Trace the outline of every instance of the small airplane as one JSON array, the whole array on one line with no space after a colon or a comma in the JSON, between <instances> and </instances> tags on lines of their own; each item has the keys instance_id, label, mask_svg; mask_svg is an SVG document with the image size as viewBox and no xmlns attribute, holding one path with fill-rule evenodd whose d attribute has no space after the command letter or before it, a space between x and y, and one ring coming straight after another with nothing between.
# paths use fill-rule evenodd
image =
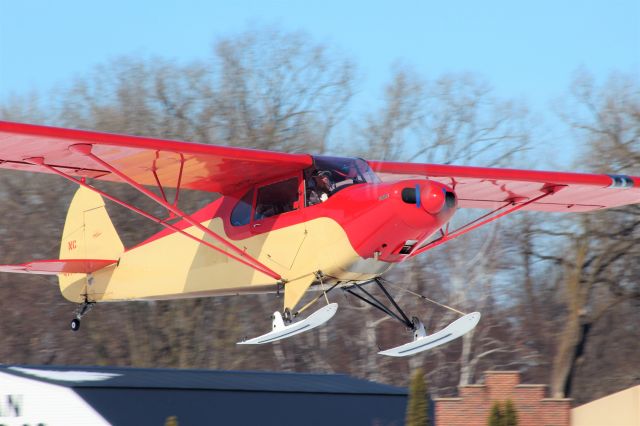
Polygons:
<instances>
[{"instance_id":1,"label":"small airplane","mask_svg":"<svg viewBox=\"0 0 640 426\"><path fill-rule=\"evenodd\" d=\"M53 174L80 186L69 206L62 237L59 259L34 261L15 265L0 265L0 271L58 275L62 296L79 304L70 328L77 332L81 319L96 303L135 300L160 300L249 293L283 293L283 310L273 313L270 332L239 344L262 344L293 336L324 324L336 313L338 304L329 302L327 295L337 287L399 321L414 333L412 342L379 352L391 356L408 356L451 341L476 327L481 313L466 313L442 330L429 335L419 318L409 318L386 288L389 283L380 276L391 267L521 209L551 212L584 212L640 203L640 176L588 174L379 161L329 156L285 153L157 139L0 121L0 168ZM105 209L105 198L166 228L136 246L125 249ZM166 209L167 217L156 217L94 186L100 181L125 183ZM220 195L199 211L188 213L179 207L182 190L196 190ZM449 229L449 222L457 210L465 208L481 209L487 212L457 229ZM304 319L296 318L305 310L324 299L326 305ZM306 305L300 306L304 294L315 289L316 293ZM378 297L368 290L370 284L379 288Z\"/></svg>"}]
</instances>

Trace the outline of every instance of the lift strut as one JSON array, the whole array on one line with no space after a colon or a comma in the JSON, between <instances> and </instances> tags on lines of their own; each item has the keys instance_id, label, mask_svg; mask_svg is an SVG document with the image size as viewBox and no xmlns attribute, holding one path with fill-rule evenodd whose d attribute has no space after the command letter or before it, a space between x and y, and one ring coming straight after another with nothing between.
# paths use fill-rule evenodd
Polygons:
<instances>
[{"instance_id":1,"label":"lift strut","mask_svg":"<svg viewBox=\"0 0 640 426\"><path fill-rule=\"evenodd\" d=\"M185 221L213 238L228 249L227 251L179 228L136 207L90 185L83 179L78 179L56 168L45 163L44 158L38 157L26 158L24 161L44 168L56 174L93 191L108 199L165 227L188 237L223 254L236 261L278 280L283 279L280 275L247 253L195 220L177 207L177 195L173 205L168 202L165 197L161 198L92 153L92 145L86 144L72 145L69 150L85 155L119 177L131 186L165 208L174 215L185 220Z\"/></svg>"},{"instance_id":2,"label":"lift strut","mask_svg":"<svg viewBox=\"0 0 640 426\"><path fill-rule=\"evenodd\" d=\"M553 194L564 187L562 186L551 186L543 189L544 193L525 202L517 204L515 200L508 200L505 204L490 212L474 220L469 222L453 231L449 232L448 225L445 231L441 230L441 236L438 238L417 249L409 255L412 257L418 255L480 227L488 224L500 218L512 213Z\"/></svg>"}]
</instances>

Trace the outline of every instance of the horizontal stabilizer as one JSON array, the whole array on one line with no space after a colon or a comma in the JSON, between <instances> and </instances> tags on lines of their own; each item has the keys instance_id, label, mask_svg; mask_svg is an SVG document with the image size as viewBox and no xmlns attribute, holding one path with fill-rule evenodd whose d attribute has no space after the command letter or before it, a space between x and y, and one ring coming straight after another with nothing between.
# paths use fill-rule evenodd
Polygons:
<instances>
[{"instance_id":1,"label":"horizontal stabilizer","mask_svg":"<svg viewBox=\"0 0 640 426\"><path fill-rule=\"evenodd\" d=\"M87 274L101 269L105 267L116 263L118 260L88 259L56 259L52 260L44 260L34 261L22 264L10 265L0 265L0 272L41 274L46 275L55 275L63 273L82 273Z\"/></svg>"}]
</instances>

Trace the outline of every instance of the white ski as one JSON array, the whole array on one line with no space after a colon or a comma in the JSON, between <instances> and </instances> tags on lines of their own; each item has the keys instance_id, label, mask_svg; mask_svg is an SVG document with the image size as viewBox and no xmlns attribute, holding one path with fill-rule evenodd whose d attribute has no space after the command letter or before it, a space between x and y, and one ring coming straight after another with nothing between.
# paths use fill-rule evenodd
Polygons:
<instances>
[{"instance_id":1,"label":"white ski","mask_svg":"<svg viewBox=\"0 0 640 426\"><path fill-rule=\"evenodd\" d=\"M378 354L396 357L400 357L412 355L438 346L460 337L473 329L479 322L481 315L479 312L472 312L458 319L443 329L431 335L427 335L421 323L419 324L418 328L414 334L414 341L400 346L379 352Z\"/></svg>"},{"instance_id":2,"label":"white ski","mask_svg":"<svg viewBox=\"0 0 640 426\"><path fill-rule=\"evenodd\" d=\"M285 325L280 312L275 312L273 318L272 331L263 335L250 339L239 342L236 344L261 344L268 343L287 338L306 331L310 330L323 324L334 316L338 307L338 303L332 303L315 312L308 317L293 324Z\"/></svg>"}]
</instances>

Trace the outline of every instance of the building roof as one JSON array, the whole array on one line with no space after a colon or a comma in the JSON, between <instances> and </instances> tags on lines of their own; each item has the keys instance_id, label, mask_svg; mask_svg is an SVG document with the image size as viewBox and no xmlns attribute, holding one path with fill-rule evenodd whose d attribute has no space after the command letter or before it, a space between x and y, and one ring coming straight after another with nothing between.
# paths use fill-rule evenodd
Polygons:
<instances>
[{"instance_id":1,"label":"building roof","mask_svg":"<svg viewBox=\"0 0 640 426\"><path fill-rule=\"evenodd\" d=\"M87 388L172 389L189 389L212 390L312 393L390 395L407 395L407 389L376 383L339 374L293 373L250 371L227 371L196 369L156 369L113 367L57 366L0 365L0 373L6 373L30 379L76 389Z\"/></svg>"}]
</instances>

